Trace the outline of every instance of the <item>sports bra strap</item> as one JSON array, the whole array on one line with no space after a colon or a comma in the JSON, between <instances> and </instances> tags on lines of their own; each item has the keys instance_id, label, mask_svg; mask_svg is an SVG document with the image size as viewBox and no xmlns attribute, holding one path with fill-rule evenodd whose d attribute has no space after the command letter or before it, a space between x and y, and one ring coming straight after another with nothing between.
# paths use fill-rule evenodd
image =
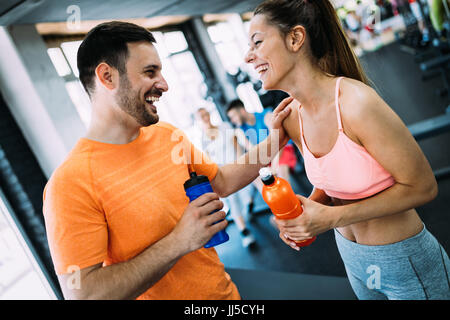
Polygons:
<instances>
[{"instance_id":1,"label":"sports bra strap","mask_svg":"<svg viewBox=\"0 0 450 320\"><path fill-rule=\"evenodd\" d=\"M337 116L338 124L339 131L343 131L343 129L340 112L339 102L339 98L340 82L341 81L343 77L339 77L337 80L336 84L335 95L335 100L336 112ZM302 138L303 138L303 126L302 119L300 114L301 104L299 106L298 112L300 129L300 133Z\"/></svg>"},{"instance_id":2,"label":"sports bra strap","mask_svg":"<svg viewBox=\"0 0 450 320\"><path fill-rule=\"evenodd\" d=\"M340 112L339 101L340 82L341 81L343 77L339 77L337 80L336 84L335 95L336 115L337 113L338 125L339 131L343 131L343 129Z\"/></svg>"},{"instance_id":3,"label":"sports bra strap","mask_svg":"<svg viewBox=\"0 0 450 320\"><path fill-rule=\"evenodd\" d=\"M298 108L298 116L299 120L300 134L303 139L303 126L302 119L300 113L301 107L302 109L301 102Z\"/></svg>"}]
</instances>

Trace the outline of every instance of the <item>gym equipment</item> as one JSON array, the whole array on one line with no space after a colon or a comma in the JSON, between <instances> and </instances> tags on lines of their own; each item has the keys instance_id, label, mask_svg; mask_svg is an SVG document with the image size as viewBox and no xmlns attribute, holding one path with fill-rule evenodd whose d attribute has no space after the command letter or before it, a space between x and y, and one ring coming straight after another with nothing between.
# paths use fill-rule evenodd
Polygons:
<instances>
[{"instance_id":1,"label":"gym equipment","mask_svg":"<svg viewBox=\"0 0 450 320\"><path fill-rule=\"evenodd\" d=\"M429 0L427 5L420 1L418 3L423 14L425 22L430 32L432 40L432 45L431 50L423 53L416 54L415 61L420 63L420 68L423 72L422 80L425 81L440 76L444 87L436 91L442 97L446 95L450 95L450 80L449 76L450 62L450 49L449 38L450 32L450 15L447 0ZM409 130L417 141L435 136L450 131L450 105L449 103L444 114L439 116L424 120L408 126ZM450 166L433 171L437 180L442 179L450 174Z\"/></svg>"},{"instance_id":2,"label":"gym equipment","mask_svg":"<svg viewBox=\"0 0 450 320\"><path fill-rule=\"evenodd\" d=\"M419 22L416 17L413 13L409 5L405 2L398 6L397 8L403 20L405 26L405 30L402 35L395 35L398 37L405 48L402 48L408 52L412 50L416 55L416 50L421 50L429 46L429 40L425 39L422 34L419 27ZM426 22L427 13L424 11L420 0L417 0L418 6L419 4L420 12Z\"/></svg>"},{"instance_id":3,"label":"gym equipment","mask_svg":"<svg viewBox=\"0 0 450 320\"><path fill-rule=\"evenodd\" d=\"M421 121L415 123L407 127L411 133L417 141L428 138L450 131L450 105L446 108L446 112L442 115ZM437 181L446 177L450 174L450 165L433 171Z\"/></svg>"}]
</instances>

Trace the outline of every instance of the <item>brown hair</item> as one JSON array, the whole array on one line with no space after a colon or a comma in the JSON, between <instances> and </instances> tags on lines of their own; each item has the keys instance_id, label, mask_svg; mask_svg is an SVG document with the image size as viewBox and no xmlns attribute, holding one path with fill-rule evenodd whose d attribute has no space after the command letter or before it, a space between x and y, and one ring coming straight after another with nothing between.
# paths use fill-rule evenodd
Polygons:
<instances>
[{"instance_id":1,"label":"brown hair","mask_svg":"<svg viewBox=\"0 0 450 320\"><path fill-rule=\"evenodd\" d=\"M79 78L89 97L94 90L95 84L94 77L96 68L101 62L105 62L118 70L120 75L126 75L126 62L129 54L127 44L135 42L145 41L152 44L156 42L151 32L140 26L131 23L115 21L101 23L89 31L79 48L77 54L77 63L79 71Z\"/></svg>"},{"instance_id":2,"label":"brown hair","mask_svg":"<svg viewBox=\"0 0 450 320\"><path fill-rule=\"evenodd\" d=\"M355 79L369 85L369 81L363 70L358 58L353 51L343 30L339 19L333 6L329 0L266 0L255 8L254 15L261 14L265 16L268 22L278 27L282 34L287 35L295 26L300 25L305 28L310 40L309 42L312 55L316 60L319 67L323 72L337 76L343 76Z\"/></svg>"}]
</instances>

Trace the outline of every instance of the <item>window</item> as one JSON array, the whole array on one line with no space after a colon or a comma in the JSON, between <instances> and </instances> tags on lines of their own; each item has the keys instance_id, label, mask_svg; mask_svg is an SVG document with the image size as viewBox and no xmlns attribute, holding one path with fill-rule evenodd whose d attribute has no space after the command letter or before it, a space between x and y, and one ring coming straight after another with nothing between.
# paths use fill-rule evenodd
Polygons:
<instances>
[{"instance_id":1,"label":"window","mask_svg":"<svg viewBox=\"0 0 450 320\"><path fill-rule=\"evenodd\" d=\"M65 79L67 91L78 112L81 119L87 128L90 121L90 110L91 110L89 97L82 86L78 78L79 76L77 65L77 51L82 41L66 41L68 42L63 42L57 47L48 48L47 51L50 58L59 76Z\"/></svg>"},{"instance_id":2,"label":"window","mask_svg":"<svg viewBox=\"0 0 450 320\"><path fill-rule=\"evenodd\" d=\"M42 300L57 299L41 269L35 257L29 248L22 234L15 223L8 205L1 191L0 192L0 300L20 300L37 299Z\"/></svg>"},{"instance_id":3,"label":"window","mask_svg":"<svg viewBox=\"0 0 450 320\"><path fill-rule=\"evenodd\" d=\"M246 64L244 59L248 49L247 31L246 26L239 15L235 14L228 16L227 20L218 22L207 27L207 30L211 40L214 44L215 48L223 66L228 73L235 76L240 70L248 74L251 82L242 83L237 86L236 92L240 100L244 102L245 107L248 112L262 112L263 107L257 93L253 87L253 83L256 83L260 80L258 75L251 65Z\"/></svg>"},{"instance_id":4,"label":"window","mask_svg":"<svg viewBox=\"0 0 450 320\"><path fill-rule=\"evenodd\" d=\"M77 53L78 49L82 42L83 41L72 41L68 42L62 42L61 47L67 60L69 63L74 75L78 78L79 76L77 65Z\"/></svg>"},{"instance_id":5,"label":"window","mask_svg":"<svg viewBox=\"0 0 450 320\"><path fill-rule=\"evenodd\" d=\"M213 123L217 124L222 121L214 103L210 98L206 98L207 94L207 87L204 77L199 68L182 32L178 31L172 31L170 32L152 32L157 42L156 47L160 56L163 66L162 73L167 82L169 87L169 91L163 95L157 106L160 120L168 122L183 130L194 144L200 148L202 132L196 123L195 114L198 108L203 107L211 112L211 119Z\"/></svg>"},{"instance_id":6,"label":"window","mask_svg":"<svg viewBox=\"0 0 450 320\"><path fill-rule=\"evenodd\" d=\"M59 48L49 48L48 50L48 54L57 72L60 77L64 77L70 75L71 71L62 52L63 51Z\"/></svg>"}]
</instances>

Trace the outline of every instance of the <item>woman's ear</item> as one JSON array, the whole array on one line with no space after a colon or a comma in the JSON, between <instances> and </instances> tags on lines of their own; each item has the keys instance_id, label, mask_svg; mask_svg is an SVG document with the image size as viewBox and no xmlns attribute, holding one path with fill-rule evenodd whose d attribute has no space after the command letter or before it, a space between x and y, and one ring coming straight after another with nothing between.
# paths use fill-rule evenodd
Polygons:
<instances>
[{"instance_id":1,"label":"woman's ear","mask_svg":"<svg viewBox=\"0 0 450 320\"><path fill-rule=\"evenodd\" d=\"M291 30L287 36L288 48L289 48L294 52L298 52L301 48L306 38L306 31L304 27L300 25L298 25L291 29Z\"/></svg>"}]
</instances>

